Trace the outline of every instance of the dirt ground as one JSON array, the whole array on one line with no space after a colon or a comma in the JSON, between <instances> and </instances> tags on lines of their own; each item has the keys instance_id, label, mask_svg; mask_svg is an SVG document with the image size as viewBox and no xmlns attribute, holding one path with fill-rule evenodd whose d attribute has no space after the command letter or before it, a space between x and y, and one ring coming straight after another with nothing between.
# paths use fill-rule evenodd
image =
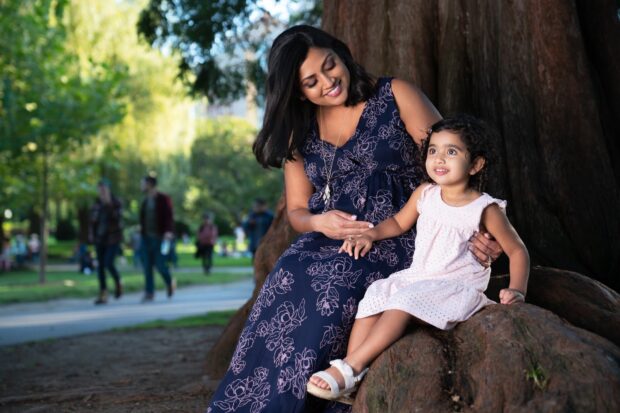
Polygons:
<instances>
[{"instance_id":1,"label":"dirt ground","mask_svg":"<svg viewBox=\"0 0 620 413\"><path fill-rule=\"evenodd\" d=\"M209 399L217 383L204 375L204 362L207 351L222 332L223 327L211 327L140 330L129 332L114 332L100 333L0 348L0 409L3 413L66 412L146 413L151 412L204 412Z\"/></svg>"}]
</instances>

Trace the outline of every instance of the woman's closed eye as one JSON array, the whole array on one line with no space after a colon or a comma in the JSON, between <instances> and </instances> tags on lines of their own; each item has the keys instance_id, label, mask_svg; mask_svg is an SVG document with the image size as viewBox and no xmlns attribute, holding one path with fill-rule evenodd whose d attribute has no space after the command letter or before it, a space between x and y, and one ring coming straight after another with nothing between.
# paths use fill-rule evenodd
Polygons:
<instances>
[{"instance_id":1,"label":"woman's closed eye","mask_svg":"<svg viewBox=\"0 0 620 413\"><path fill-rule=\"evenodd\" d=\"M325 63L324 70L331 70L336 66L335 61L333 58L328 58Z\"/></svg>"},{"instance_id":2,"label":"woman's closed eye","mask_svg":"<svg viewBox=\"0 0 620 413\"><path fill-rule=\"evenodd\" d=\"M302 84L304 88L310 88L314 87L317 83L316 79L312 79L307 81Z\"/></svg>"}]
</instances>

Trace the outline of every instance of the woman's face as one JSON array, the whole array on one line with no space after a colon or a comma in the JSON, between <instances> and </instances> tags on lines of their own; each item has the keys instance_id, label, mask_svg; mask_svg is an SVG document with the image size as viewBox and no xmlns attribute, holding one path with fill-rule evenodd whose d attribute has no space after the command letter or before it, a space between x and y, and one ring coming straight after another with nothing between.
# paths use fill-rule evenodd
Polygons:
<instances>
[{"instance_id":1,"label":"woman's face","mask_svg":"<svg viewBox=\"0 0 620 413\"><path fill-rule=\"evenodd\" d=\"M350 74L348 69L344 63L334 51L330 49L311 47L306 57L299 70L299 86L303 96L311 102L320 106L332 106L343 105L347 100L350 81Z\"/></svg>"}]
</instances>

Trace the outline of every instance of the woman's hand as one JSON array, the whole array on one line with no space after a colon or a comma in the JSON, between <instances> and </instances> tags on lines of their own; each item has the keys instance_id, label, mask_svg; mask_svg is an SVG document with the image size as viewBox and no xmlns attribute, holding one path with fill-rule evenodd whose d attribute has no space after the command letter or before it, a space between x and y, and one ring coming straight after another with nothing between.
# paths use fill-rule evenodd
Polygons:
<instances>
[{"instance_id":1,"label":"woman's hand","mask_svg":"<svg viewBox=\"0 0 620 413\"><path fill-rule=\"evenodd\" d=\"M501 290L500 291L499 296L501 304L511 304L519 302L525 302L525 297L524 293L516 289L512 288L506 288Z\"/></svg>"},{"instance_id":2,"label":"woman's hand","mask_svg":"<svg viewBox=\"0 0 620 413\"><path fill-rule=\"evenodd\" d=\"M489 233L484 233L476 231L469 241L470 243L469 249L481 265L488 267L503 253L501 246L495 241Z\"/></svg>"},{"instance_id":3,"label":"woman's hand","mask_svg":"<svg viewBox=\"0 0 620 413\"><path fill-rule=\"evenodd\" d=\"M346 252L349 256L353 256L357 260L360 256L363 257L369 252L372 247L373 241L368 235L363 234L357 237L350 237L345 239L341 247L338 252Z\"/></svg>"},{"instance_id":4,"label":"woman's hand","mask_svg":"<svg viewBox=\"0 0 620 413\"><path fill-rule=\"evenodd\" d=\"M342 240L359 235L373 226L370 222L362 221L356 221L357 216L338 210L332 210L316 216L317 223L315 229L317 231L322 233L329 238L333 239Z\"/></svg>"}]
</instances>

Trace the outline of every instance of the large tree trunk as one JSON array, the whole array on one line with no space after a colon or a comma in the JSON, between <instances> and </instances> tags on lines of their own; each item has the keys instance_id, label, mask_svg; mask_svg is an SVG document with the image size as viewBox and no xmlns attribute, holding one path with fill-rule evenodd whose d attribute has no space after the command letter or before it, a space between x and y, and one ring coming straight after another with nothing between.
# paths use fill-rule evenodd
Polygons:
<instances>
[{"instance_id":1,"label":"large tree trunk","mask_svg":"<svg viewBox=\"0 0 620 413\"><path fill-rule=\"evenodd\" d=\"M584 1L573 3L564 0L510 1L341 0L324 2L323 27L349 44L356 59L376 75L392 75L415 82L445 115L456 112L469 112L490 121L500 130L502 137L498 143L500 168L493 177L489 190L494 195L508 199L511 219L526 242L535 264L573 270L594 278L618 291L620 286L620 229L618 184L620 180L619 127L612 120L620 118L620 32L613 0L605 0L592 7ZM605 336L617 343L618 298L595 283L586 289L574 286L574 275L565 273L560 277L551 270L536 269L533 274L529 300L554 311L580 327ZM284 205L281 200L269 238L260 248L255 267L259 278L253 297L235 316L220 341L208 355L207 370L214 379L222 376L229 362L233 349L262 281L290 240L292 233L286 221ZM613 308L592 310L593 306L604 295L614 300ZM540 314L524 306L523 319L530 322ZM588 310L573 311L585 303ZM610 348L615 358L618 351Z\"/></svg>"},{"instance_id":2,"label":"large tree trunk","mask_svg":"<svg viewBox=\"0 0 620 413\"><path fill-rule=\"evenodd\" d=\"M620 197L618 189L620 183L619 126L614 120L620 118L620 28L615 1L609 0L596 2L555 0L505 1L341 0L324 2L323 28L348 43L356 59L376 75L390 75L413 81L426 93L444 115L459 112L471 113L487 120L498 128L503 138L498 143L500 165L487 191L509 200L508 214L529 248L534 264L574 270L596 279L615 289L620 290Z\"/></svg>"}]
</instances>

